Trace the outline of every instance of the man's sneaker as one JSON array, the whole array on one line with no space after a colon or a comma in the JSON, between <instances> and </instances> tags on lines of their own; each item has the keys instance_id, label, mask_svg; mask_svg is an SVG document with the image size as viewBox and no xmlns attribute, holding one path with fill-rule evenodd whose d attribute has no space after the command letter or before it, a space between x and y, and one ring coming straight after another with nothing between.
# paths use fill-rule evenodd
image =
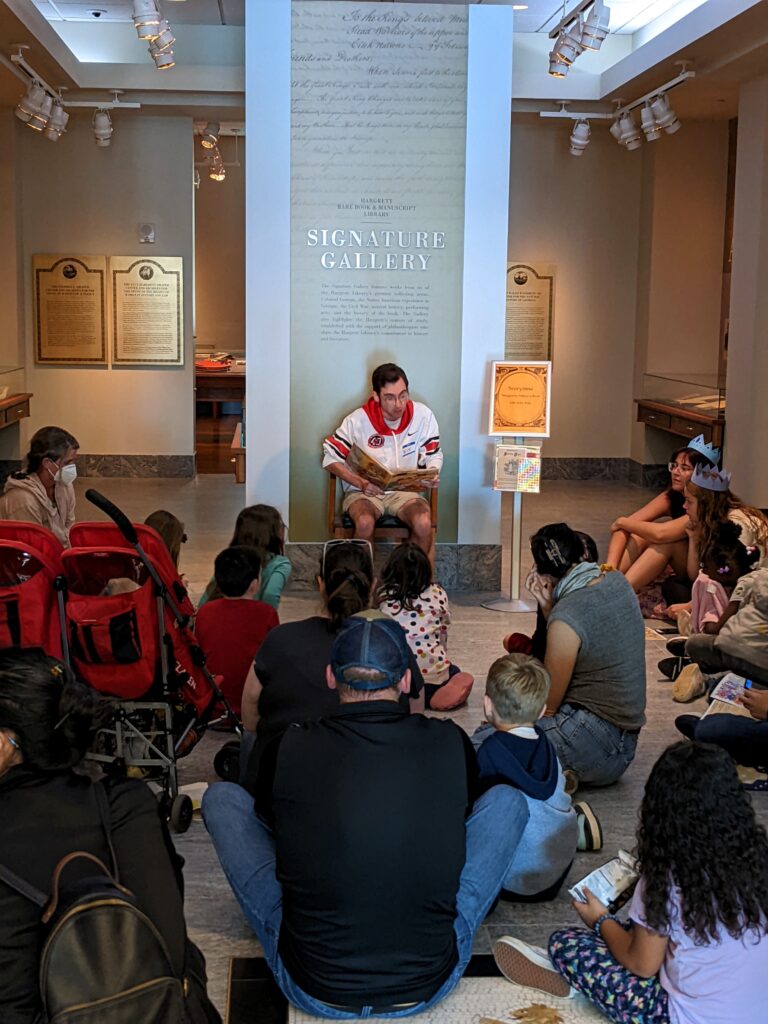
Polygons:
<instances>
[{"instance_id":1,"label":"man's sneaker","mask_svg":"<svg viewBox=\"0 0 768 1024\"><path fill-rule=\"evenodd\" d=\"M510 936L503 936L494 944L493 954L497 967L508 980L515 984L536 989L554 996L567 997L572 993L569 984L555 969L545 951Z\"/></svg>"},{"instance_id":2,"label":"man's sneaker","mask_svg":"<svg viewBox=\"0 0 768 1024\"><path fill-rule=\"evenodd\" d=\"M603 844L603 833L599 820L590 805L585 800L572 804L577 816L578 834L577 851L597 851L601 849Z\"/></svg>"},{"instance_id":3,"label":"man's sneaker","mask_svg":"<svg viewBox=\"0 0 768 1024\"><path fill-rule=\"evenodd\" d=\"M703 695L706 691L706 684L698 664L689 664L682 671L673 684L672 691L673 700L684 703L692 701Z\"/></svg>"},{"instance_id":4,"label":"man's sneaker","mask_svg":"<svg viewBox=\"0 0 768 1024\"><path fill-rule=\"evenodd\" d=\"M563 773L565 782L565 793L569 796L576 792L579 786L579 778L575 771L568 769L564 769Z\"/></svg>"}]
</instances>

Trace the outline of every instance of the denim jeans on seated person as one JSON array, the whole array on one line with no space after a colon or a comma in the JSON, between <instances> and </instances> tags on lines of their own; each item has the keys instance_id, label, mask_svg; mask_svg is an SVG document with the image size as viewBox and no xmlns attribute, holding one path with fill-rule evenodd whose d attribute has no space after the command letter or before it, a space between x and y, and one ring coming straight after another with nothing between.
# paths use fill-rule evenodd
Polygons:
<instances>
[{"instance_id":1,"label":"denim jeans on seated person","mask_svg":"<svg viewBox=\"0 0 768 1024\"><path fill-rule=\"evenodd\" d=\"M316 1000L296 985L285 968L278 953L278 943L282 918L282 889L276 877L274 841L270 829L254 813L252 797L237 784L219 782L209 787L204 796L202 807L203 816L226 876L245 915L263 948L265 958L282 992L293 1006L310 1014L339 1020L373 1016L402 1017L422 1012L447 996L458 983L471 956L474 936L497 896L511 864L528 819L528 810L522 794L507 786L496 786L479 798L466 824L466 859L457 894L457 914L454 924L458 957L455 969L430 999L397 1011L374 1015L368 1006L360 1013L339 1009Z\"/></svg>"},{"instance_id":2,"label":"denim jeans on seated person","mask_svg":"<svg viewBox=\"0 0 768 1024\"><path fill-rule=\"evenodd\" d=\"M737 763L746 766L768 770L768 721L760 721L741 715L724 713L711 714L701 718L691 714L679 716L675 722L676 727L687 738L701 742L712 743L725 749Z\"/></svg>"},{"instance_id":3,"label":"denim jeans on seated person","mask_svg":"<svg viewBox=\"0 0 768 1024\"><path fill-rule=\"evenodd\" d=\"M541 718L538 723L553 743L562 767L576 773L580 782L602 786L615 782L624 772L634 759L638 737L638 733L626 731L604 720L582 707L576 708L565 702L554 716Z\"/></svg>"}]
</instances>

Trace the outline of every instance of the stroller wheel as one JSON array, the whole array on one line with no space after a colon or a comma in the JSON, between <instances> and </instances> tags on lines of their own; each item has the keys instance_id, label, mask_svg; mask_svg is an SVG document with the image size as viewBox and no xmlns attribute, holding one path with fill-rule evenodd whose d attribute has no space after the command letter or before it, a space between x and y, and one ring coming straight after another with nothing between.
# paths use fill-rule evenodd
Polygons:
<instances>
[{"instance_id":1,"label":"stroller wheel","mask_svg":"<svg viewBox=\"0 0 768 1024\"><path fill-rule=\"evenodd\" d=\"M240 770L240 739L227 741L215 755L213 763L214 769L222 780L235 783L239 782Z\"/></svg>"},{"instance_id":2,"label":"stroller wheel","mask_svg":"<svg viewBox=\"0 0 768 1024\"><path fill-rule=\"evenodd\" d=\"M193 806L191 798L185 794L178 794L172 801L169 815L171 826L175 832L181 834L187 831L192 820L193 812Z\"/></svg>"}]
</instances>

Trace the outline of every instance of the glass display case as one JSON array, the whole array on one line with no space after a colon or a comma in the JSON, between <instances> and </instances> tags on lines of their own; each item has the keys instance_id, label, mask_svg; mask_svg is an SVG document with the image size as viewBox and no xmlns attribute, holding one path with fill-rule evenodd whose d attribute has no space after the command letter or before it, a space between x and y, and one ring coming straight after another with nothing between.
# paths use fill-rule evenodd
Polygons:
<instances>
[{"instance_id":1,"label":"glass display case","mask_svg":"<svg viewBox=\"0 0 768 1024\"><path fill-rule=\"evenodd\" d=\"M648 373L643 376L642 395L636 399L638 421L662 430L688 438L703 434L706 441L722 448L725 419L726 400L724 379L715 374L654 374Z\"/></svg>"}]
</instances>

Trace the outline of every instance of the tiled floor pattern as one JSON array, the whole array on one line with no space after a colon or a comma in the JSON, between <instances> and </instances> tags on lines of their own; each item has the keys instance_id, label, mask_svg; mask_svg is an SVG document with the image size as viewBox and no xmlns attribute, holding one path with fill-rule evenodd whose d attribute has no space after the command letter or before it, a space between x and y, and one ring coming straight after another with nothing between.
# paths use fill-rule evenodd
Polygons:
<instances>
[{"instance_id":1,"label":"tiled floor pattern","mask_svg":"<svg viewBox=\"0 0 768 1024\"><path fill-rule=\"evenodd\" d=\"M182 554L182 567L195 598L207 582L215 553L228 542L236 514L243 501L243 490L225 477L209 476L191 480L91 480L136 520L159 506L170 509L185 522L190 541ZM656 662L666 654L662 637L646 640L648 723L641 733L636 760L619 783L606 789L584 790L579 794L590 801L600 818L605 834L605 848L601 854L578 854L569 878L574 881L622 847L632 848L637 812L647 774L659 753L677 738L673 718L683 710L703 710L702 700L685 709L671 701L670 684L656 671ZM212 996L221 1009L225 1006L227 969L230 956L257 955L258 945L247 926L223 876L202 823L195 821L186 835L176 838L178 848L186 859L186 909L190 932L207 956ZM563 520L594 535L601 552L605 552L609 523L619 514L627 513L647 500L647 492L624 484L599 481L545 481L543 494L525 498L523 537L544 523ZM481 721L484 678L490 662L502 653L501 638L510 630L533 631L534 614L511 615L483 609L482 602L493 594L462 594L452 600L453 623L449 641L451 659L476 676L476 684L468 705L452 717L469 732ZM548 905L499 904L480 929L475 952L487 952L497 936L510 933L541 945L555 927L575 921L565 893ZM181 766L182 782L213 780L212 756L225 737L210 732ZM279 610L283 622L315 614L318 601L311 595L286 595ZM754 796L761 817L768 825L768 793ZM91 518L90 508L80 497L78 509L81 518ZM524 558L523 580L529 565L529 556Z\"/></svg>"}]
</instances>

